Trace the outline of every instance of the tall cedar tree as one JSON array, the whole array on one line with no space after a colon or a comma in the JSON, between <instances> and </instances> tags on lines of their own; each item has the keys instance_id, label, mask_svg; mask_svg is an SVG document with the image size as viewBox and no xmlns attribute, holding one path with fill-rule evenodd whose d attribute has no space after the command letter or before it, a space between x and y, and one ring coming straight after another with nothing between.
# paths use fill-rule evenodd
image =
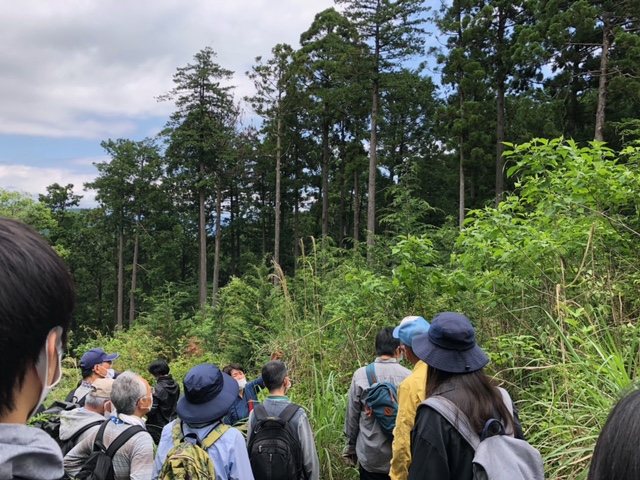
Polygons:
<instances>
[{"instance_id":1,"label":"tall cedar tree","mask_svg":"<svg viewBox=\"0 0 640 480\"><path fill-rule=\"evenodd\" d=\"M371 117L371 135L370 140L367 227L367 258L371 260L372 250L375 244L377 153L377 128L380 87L380 73L392 70L398 66L401 61L424 52L424 31L421 26L423 22L422 14L426 11L423 0L335 0L336 4L344 6L344 13L357 27L361 37L369 45L373 59L371 73L371 96L372 100Z\"/></svg>"},{"instance_id":2,"label":"tall cedar tree","mask_svg":"<svg viewBox=\"0 0 640 480\"><path fill-rule=\"evenodd\" d=\"M437 61L441 66L441 81L448 91L446 107L442 108L439 113L440 122L444 128L442 133L444 141L450 150L457 152L459 176L458 201L459 209L459 226L464 222L468 195L473 204L481 187L480 182L489 175L484 169L491 159L493 136L491 132L494 124L489 120L492 116L489 101L490 84L482 64L482 53L474 39L482 34L470 20L480 11L475 0L454 0L451 5L444 5L441 10L434 15L434 21L446 38L447 53L438 53ZM485 197L480 196L483 202Z\"/></svg>"},{"instance_id":3,"label":"tall cedar tree","mask_svg":"<svg viewBox=\"0 0 640 480\"><path fill-rule=\"evenodd\" d=\"M256 95L246 98L259 116L272 121L264 125L268 127L275 125L275 135L276 139L275 154L276 164L275 168L276 178L275 192L274 263L280 264L280 240L282 224L281 219L281 174L283 117L286 113L286 96L290 82L292 82L294 77L292 63L293 50L288 44L278 44L272 50L273 57L264 63L261 57L256 57L256 65L252 67L252 71L247 73L253 82L256 89Z\"/></svg>"},{"instance_id":4,"label":"tall cedar tree","mask_svg":"<svg viewBox=\"0 0 640 480\"><path fill-rule=\"evenodd\" d=\"M230 149L238 114L231 92L233 87L221 85L232 78L233 72L223 68L214 61L216 54L209 46L194 55L194 63L178 69L173 78L175 87L167 94L159 97L159 101L174 100L176 108L163 132L168 141L167 156L167 173L175 177L175 182L183 187L191 201L197 205L198 217L199 260L198 265L198 298L201 308L205 305L207 297L207 201L210 189L216 188L216 209L218 213L216 221L216 240L220 232L220 213L222 198L222 183L225 157ZM214 279L217 278L218 264L214 264ZM217 250L214 258L220 259ZM214 292L218 288L214 280Z\"/></svg>"},{"instance_id":5,"label":"tall cedar tree","mask_svg":"<svg viewBox=\"0 0 640 480\"><path fill-rule=\"evenodd\" d=\"M130 294L129 325L133 325L135 308L135 296L139 248L140 223L150 196L161 176L160 167L160 157L157 146L149 139L138 142L126 139L103 141L101 145L112 159L108 162L94 163L100 173L93 182L85 184L85 188L97 190L96 198L105 211L116 224L117 234L117 273L116 322L117 328L122 328L124 311L124 289L125 233L126 227L135 223L134 253Z\"/></svg>"},{"instance_id":6,"label":"tall cedar tree","mask_svg":"<svg viewBox=\"0 0 640 480\"><path fill-rule=\"evenodd\" d=\"M339 129L340 144L346 142L346 136L353 137L355 132L346 132L345 126L349 125L350 129L358 126L357 118L363 116L357 109L363 105L363 73L366 69L369 59L367 47L359 41L358 33L354 25L334 9L331 8L317 14L310 28L301 35L300 41L302 46L297 57L302 82L309 100L308 114L315 119L314 123L320 127L313 130L320 134L322 149L322 160L321 165L322 179L320 188L322 200L321 220L323 244L329 233L329 190L332 153L335 149L331 141L332 133ZM340 168L342 172L345 166L343 161Z\"/></svg>"}]
</instances>

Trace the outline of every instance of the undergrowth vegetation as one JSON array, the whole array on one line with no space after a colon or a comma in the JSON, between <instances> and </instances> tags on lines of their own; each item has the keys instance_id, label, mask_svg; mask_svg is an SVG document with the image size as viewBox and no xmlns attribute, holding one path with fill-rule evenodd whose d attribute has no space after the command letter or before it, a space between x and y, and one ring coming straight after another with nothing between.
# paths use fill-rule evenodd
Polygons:
<instances>
[{"instance_id":1,"label":"undergrowth vegetation","mask_svg":"<svg viewBox=\"0 0 640 480\"><path fill-rule=\"evenodd\" d=\"M170 360L173 375L180 381L190 367L200 362L242 363L251 378L255 378L271 352L282 350L293 380L292 398L305 407L312 423L322 467L321 479L357 479L356 471L345 467L340 460L347 391L353 370L374 359L373 337L380 327L397 324L405 315L420 315L429 319L441 310L462 311L476 326L479 343L491 357L490 370L515 398L528 440L542 452L549 478L585 478L595 441L614 402L635 380L640 359L638 316L640 272L636 261L640 244L638 149L629 148L617 153L596 142L585 149L562 139L511 146L509 174L516 188L500 205L471 212L463 229L396 228L393 236L380 239L373 262L367 263L358 255L307 240L294 277L285 276L277 266L257 265L252 273L234 279L220 291L217 308L205 312L183 309L180 290L168 284L165 296L154 299L154 307L132 328L73 347L78 354L95 345L122 355L114 366L146 374L147 365L160 355ZM401 204L388 222L402 221L402 225L418 225L410 212L425 212L426 205ZM65 381L54 394L62 397L80 377L68 358Z\"/></svg>"}]
</instances>

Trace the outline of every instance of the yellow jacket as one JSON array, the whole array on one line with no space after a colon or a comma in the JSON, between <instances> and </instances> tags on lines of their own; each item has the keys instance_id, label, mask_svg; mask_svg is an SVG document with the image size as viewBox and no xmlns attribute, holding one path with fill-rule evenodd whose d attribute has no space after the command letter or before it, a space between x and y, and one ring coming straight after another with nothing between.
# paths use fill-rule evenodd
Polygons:
<instances>
[{"instance_id":1,"label":"yellow jacket","mask_svg":"<svg viewBox=\"0 0 640 480\"><path fill-rule=\"evenodd\" d=\"M398 411L396 421L396 425L393 433L394 437L392 445L392 455L390 473L391 480L406 480L408 476L408 472L411 461L411 431L414 425L417 408L421 402L425 400L426 396L427 364L420 360L415 366L413 372L398 386Z\"/></svg>"}]
</instances>

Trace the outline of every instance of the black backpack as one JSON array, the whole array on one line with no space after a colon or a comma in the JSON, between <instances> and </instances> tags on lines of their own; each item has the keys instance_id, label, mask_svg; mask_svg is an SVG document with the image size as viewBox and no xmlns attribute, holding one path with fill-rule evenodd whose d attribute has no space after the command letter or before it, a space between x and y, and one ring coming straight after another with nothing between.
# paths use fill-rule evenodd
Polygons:
<instances>
[{"instance_id":1,"label":"black backpack","mask_svg":"<svg viewBox=\"0 0 640 480\"><path fill-rule=\"evenodd\" d=\"M279 416L270 416L263 404L257 404L253 410L256 420L248 446L250 461L255 480L298 480L306 478L302 464L302 452L297 433L292 428L289 423L292 418L301 407L295 404L288 404Z\"/></svg>"},{"instance_id":2,"label":"black backpack","mask_svg":"<svg viewBox=\"0 0 640 480\"><path fill-rule=\"evenodd\" d=\"M110 420L105 420L98 431L95 438L92 452L88 459L77 474L73 478L77 479L100 480L114 480L115 477L112 460L117 451L132 437L138 433L146 430L140 426L131 426L114 439L110 446L106 448L103 441L104 432Z\"/></svg>"},{"instance_id":3,"label":"black backpack","mask_svg":"<svg viewBox=\"0 0 640 480\"><path fill-rule=\"evenodd\" d=\"M50 407L39 414L40 419L32 425L41 429L51 436L56 441L60 447L63 455L69 452L76 444L79 436L91 428L102 424L104 420L97 420L81 427L73 436L65 440L60 440L60 433L61 415L65 412L78 408L78 404L60 401L55 401Z\"/></svg>"}]
</instances>

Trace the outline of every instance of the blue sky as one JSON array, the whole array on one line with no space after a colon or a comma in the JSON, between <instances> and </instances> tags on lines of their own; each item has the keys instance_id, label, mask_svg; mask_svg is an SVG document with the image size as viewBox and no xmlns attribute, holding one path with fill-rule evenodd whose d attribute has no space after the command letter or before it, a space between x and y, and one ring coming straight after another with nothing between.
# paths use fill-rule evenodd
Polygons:
<instances>
[{"instance_id":1,"label":"blue sky","mask_svg":"<svg viewBox=\"0 0 640 480\"><path fill-rule=\"evenodd\" d=\"M98 173L92 163L107 160L100 145L101 140L121 138L139 140L156 134L164 125L173 107L169 102L157 103L156 97L170 90L176 68L191 62L194 54L208 45L217 52L220 65L236 72L231 84L236 86L235 94L238 99L254 91L245 72L251 68L257 56L269 57L271 48L278 43L288 43L297 48L301 33L308 29L316 13L334 5L333 0L139 0L134 2L82 0L22 0L18 2L4 2L0 14L0 66L0 188L22 191L36 196L53 183L74 184L75 193L84 195L82 206L95 206L94 193L83 191L83 183L92 181Z\"/></svg>"},{"instance_id":2,"label":"blue sky","mask_svg":"<svg viewBox=\"0 0 640 480\"><path fill-rule=\"evenodd\" d=\"M94 205L92 192L82 192L82 183L93 180L96 174L93 162L107 160L99 142L111 138L130 138L136 140L155 135L164 125L173 105L168 103L158 103L155 98L171 89L174 70L191 62L194 53L209 45L218 53L218 63L236 72L233 82L237 99L251 92L251 84L245 75L258 55L267 57L275 44L285 42L297 46L300 34L308 28L317 12L334 5L332 0L146 0L126 1L58 0L49 3L38 0L22 0L18 2L4 2L0 15L0 37L3 45L0 54L0 188L22 191L34 195L46 192L46 185L74 183L76 192L84 195L83 205Z\"/></svg>"}]
</instances>

